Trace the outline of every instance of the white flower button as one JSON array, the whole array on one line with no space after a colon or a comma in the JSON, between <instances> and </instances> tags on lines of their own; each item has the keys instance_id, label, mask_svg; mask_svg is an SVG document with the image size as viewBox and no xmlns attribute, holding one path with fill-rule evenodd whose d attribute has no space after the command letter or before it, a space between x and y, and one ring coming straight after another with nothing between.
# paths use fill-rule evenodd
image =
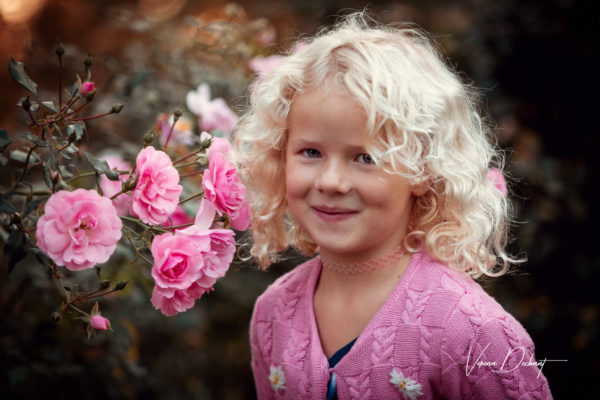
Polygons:
<instances>
[{"instance_id":1,"label":"white flower button","mask_svg":"<svg viewBox=\"0 0 600 400\"><path fill-rule=\"evenodd\" d=\"M269 380L271 384L272 389L276 392L280 389L285 389L285 376L281 366L276 367L271 364L270 371Z\"/></svg>"},{"instance_id":2,"label":"white flower button","mask_svg":"<svg viewBox=\"0 0 600 400\"><path fill-rule=\"evenodd\" d=\"M422 385L413 380L408 377L404 377L402 373L397 371L395 368L389 373L391 377L390 382L405 396L403 397L412 400L416 400L418 397L424 395L421 391Z\"/></svg>"}]
</instances>

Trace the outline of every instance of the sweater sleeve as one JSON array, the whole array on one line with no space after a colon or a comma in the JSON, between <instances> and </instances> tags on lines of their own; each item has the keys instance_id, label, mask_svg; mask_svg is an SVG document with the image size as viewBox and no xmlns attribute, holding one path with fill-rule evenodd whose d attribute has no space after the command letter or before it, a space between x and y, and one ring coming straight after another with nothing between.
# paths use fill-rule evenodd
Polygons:
<instances>
[{"instance_id":1,"label":"sweater sleeve","mask_svg":"<svg viewBox=\"0 0 600 400\"><path fill-rule=\"evenodd\" d=\"M270 367L268 362L265 358L265 345L264 340L268 333L265 328L259 317L261 307L259 298L256 302L250 325L250 335L251 355L252 359L251 364L258 399L263 400L270 399L274 399L274 393L270 386L269 373L270 375Z\"/></svg>"},{"instance_id":2,"label":"sweater sleeve","mask_svg":"<svg viewBox=\"0 0 600 400\"><path fill-rule=\"evenodd\" d=\"M450 320L441 348L442 382L443 396L447 398L480 399L552 399L547 380L538 366L535 356L533 342L525 330L514 317L502 310L501 314L467 313L457 308Z\"/></svg>"}]
</instances>

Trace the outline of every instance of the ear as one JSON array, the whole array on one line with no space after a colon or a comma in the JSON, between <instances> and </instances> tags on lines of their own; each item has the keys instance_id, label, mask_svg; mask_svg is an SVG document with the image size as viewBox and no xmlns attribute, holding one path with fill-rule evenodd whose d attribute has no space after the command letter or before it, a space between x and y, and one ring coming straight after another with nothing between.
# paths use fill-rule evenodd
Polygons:
<instances>
[{"instance_id":1,"label":"ear","mask_svg":"<svg viewBox=\"0 0 600 400\"><path fill-rule=\"evenodd\" d=\"M429 189L431 185L431 178L429 178L424 181L420 183L414 184L412 185L411 190L413 195L417 197L423 196Z\"/></svg>"}]
</instances>

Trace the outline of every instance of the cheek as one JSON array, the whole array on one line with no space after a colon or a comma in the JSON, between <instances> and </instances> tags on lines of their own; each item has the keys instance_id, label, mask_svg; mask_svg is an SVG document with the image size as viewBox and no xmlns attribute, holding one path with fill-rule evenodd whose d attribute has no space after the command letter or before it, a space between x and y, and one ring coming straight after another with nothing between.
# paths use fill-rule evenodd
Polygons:
<instances>
[{"instance_id":1,"label":"cheek","mask_svg":"<svg viewBox=\"0 0 600 400\"><path fill-rule=\"evenodd\" d=\"M298 166L292 163L288 163L286 166L286 195L289 199L287 200L300 198L306 196L311 186L311 181L310 176L307 172Z\"/></svg>"}]
</instances>

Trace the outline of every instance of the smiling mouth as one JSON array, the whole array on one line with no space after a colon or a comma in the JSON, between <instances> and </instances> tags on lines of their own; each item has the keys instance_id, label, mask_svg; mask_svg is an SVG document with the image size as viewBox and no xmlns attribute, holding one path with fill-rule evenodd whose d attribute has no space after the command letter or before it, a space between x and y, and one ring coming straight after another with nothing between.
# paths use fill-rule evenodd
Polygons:
<instances>
[{"instance_id":1,"label":"smiling mouth","mask_svg":"<svg viewBox=\"0 0 600 400\"><path fill-rule=\"evenodd\" d=\"M326 221L331 222L344 220L350 218L358 213L357 210L342 208L333 208L321 206L314 206L310 208L312 208L317 216Z\"/></svg>"}]
</instances>

